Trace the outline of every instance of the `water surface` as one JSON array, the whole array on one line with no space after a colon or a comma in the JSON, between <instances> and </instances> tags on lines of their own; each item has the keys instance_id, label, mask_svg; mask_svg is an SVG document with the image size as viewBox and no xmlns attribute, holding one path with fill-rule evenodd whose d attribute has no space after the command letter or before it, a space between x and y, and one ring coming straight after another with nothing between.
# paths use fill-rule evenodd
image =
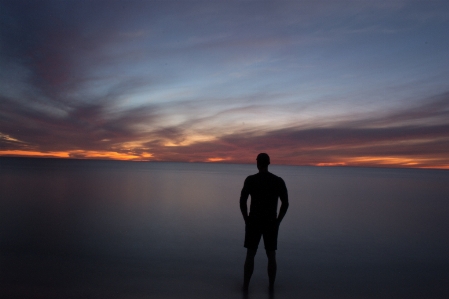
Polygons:
<instances>
[{"instance_id":1,"label":"water surface","mask_svg":"<svg viewBox=\"0 0 449 299\"><path fill-rule=\"evenodd\" d=\"M8 298L242 298L241 288L245 251L243 247L244 225L239 209L239 194L246 176L257 172L256 165L169 163L0 158L0 292ZM280 228L278 251L278 272L275 292L270 295L267 290L266 259L263 248L259 248L248 298L449 298L449 172L438 170L272 166L268 170L284 178L289 192L290 208Z\"/></svg>"}]
</instances>

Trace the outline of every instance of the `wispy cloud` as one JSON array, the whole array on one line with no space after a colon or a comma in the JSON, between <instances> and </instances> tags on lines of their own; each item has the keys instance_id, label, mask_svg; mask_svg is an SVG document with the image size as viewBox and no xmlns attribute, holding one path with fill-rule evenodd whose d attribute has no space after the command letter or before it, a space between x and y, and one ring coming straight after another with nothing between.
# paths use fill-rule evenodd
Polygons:
<instances>
[{"instance_id":1,"label":"wispy cloud","mask_svg":"<svg viewBox=\"0 0 449 299\"><path fill-rule=\"evenodd\" d=\"M204 142L198 142L191 145L167 148L153 145L154 159L179 161L181 157L189 161L206 161L210 158L221 158L227 162L249 163L254 160L254 154L263 151L272 153L274 162L284 164L315 165L372 165L418 167L447 167L449 163L447 152L449 141L449 121L441 122L441 111L449 108L449 98L444 94L429 101L427 105L422 105L364 121L336 123L332 126L312 128L293 127L271 131L257 131L220 136L216 139ZM421 121L424 116L429 123L424 126ZM440 119L434 123L428 119ZM423 113L416 114L417 109ZM433 109L436 105L441 109Z\"/></svg>"},{"instance_id":2,"label":"wispy cloud","mask_svg":"<svg viewBox=\"0 0 449 299\"><path fill-rule=\"evenodd\" d=\"M272 152L274 163L318 165L387 165L409 167L447 167L448 115L447 71L449 64L444 29L449 21L442 13L448 3L436 1L424 6L412 1L366 2L357 1L263 2L205 2L121 1L104 2L2 1L0 15L0 155L37 156L173 161L252 162L259 151Z\"/></svg>"}]
</instances>

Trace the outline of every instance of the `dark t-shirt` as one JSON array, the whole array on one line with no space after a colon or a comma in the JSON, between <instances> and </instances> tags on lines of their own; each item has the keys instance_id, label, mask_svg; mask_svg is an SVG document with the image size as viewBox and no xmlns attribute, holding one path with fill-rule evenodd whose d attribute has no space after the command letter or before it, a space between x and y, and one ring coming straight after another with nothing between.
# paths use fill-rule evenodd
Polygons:
<instances>
[{"instance_id":1,"label":"dark t-shirt","mask_svg":"<svg viewBox=\"0 0 449 299\"><path fill-rule=\"evenodd\" d=\"M251 201L249 217L251 220L262 221L269 221L277 219L277 210L278 198L280 198L282 202L288 203L288 199L287 190L283 179L269 172L262 172L247 177L241 192L240 202L246 204L249 195L251 195Z\"/></svg>"}]
</instances>

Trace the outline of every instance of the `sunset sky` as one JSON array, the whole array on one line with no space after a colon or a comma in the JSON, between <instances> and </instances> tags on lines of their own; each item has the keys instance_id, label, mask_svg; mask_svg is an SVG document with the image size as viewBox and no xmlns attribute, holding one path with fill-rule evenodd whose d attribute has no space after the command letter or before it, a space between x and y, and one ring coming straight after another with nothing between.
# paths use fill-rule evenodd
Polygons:
<instances>
[{"instance_id":1,"label":"sunset sky","mask_svg":"<svg viewBox=\"0 0 449 299\"><path fill-rule=\"evenodd\" d=\"M449 1L394 1L107 1L12 1L0 1L0 156L16 156L206 162L252 163L259 152L271 154L273 164L449 168Z\"/></svg>"}]
</instances>

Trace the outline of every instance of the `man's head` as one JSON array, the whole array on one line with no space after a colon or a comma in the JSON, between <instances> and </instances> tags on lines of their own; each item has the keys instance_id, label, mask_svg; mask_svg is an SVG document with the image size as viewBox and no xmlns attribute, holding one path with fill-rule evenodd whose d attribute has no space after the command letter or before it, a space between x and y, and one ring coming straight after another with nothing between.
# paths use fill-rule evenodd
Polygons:
<instances>
[{"instance_id":1,"label":"man's head","mask_svg":"<svg viewBox=\"0 0 449 299\"><path fill-rule=\"evenodd\" d=\"M257 166L259 170L263 169L267 169L269 164L270 164L270 157L265 153L261 153L257 156L256 161L257 159Z\"/></svg>"}]
</instances>

